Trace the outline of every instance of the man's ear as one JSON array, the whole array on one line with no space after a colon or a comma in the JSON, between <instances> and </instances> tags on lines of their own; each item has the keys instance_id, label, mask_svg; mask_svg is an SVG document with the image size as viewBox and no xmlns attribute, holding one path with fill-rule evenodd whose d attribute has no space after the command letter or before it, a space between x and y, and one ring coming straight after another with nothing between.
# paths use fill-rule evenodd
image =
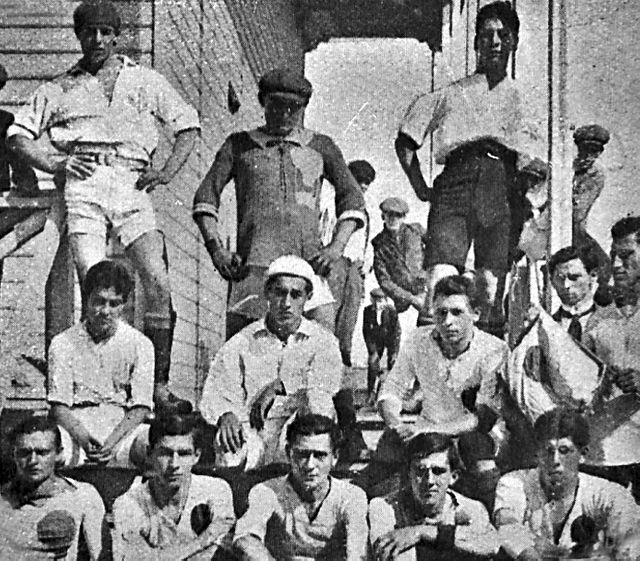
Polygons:
<instances>
[{"instance_id":1,"label":"man's ear","mask_svg":"<svg viewBox=\"0 0 640 561\"><path fill-rule=\"evenodd\" d=\"M585 458L587 455L589 451L589 447L588 445L581 448L580 449L580 455L581 453L580 459L580 463L584 463L585 462Z\"/></svg>"},{"instance_id":2,"label":"man's ear","mask_svg":"<svg viewBox=\"0 0 640 561\"><path fill-rule=\"evenodd\" d=\"M458 470L452 470L451 481L450 486L455 484L458 480L460 475L460 471Z\"/></svg>"},{"instance_id":3,"label":"man's ear","mask_svg":"<svg viewBox=\"0 0 640 561\"><path fill-rule=\"evenodd\" d=\"M194 455L196 458L196 464L200 459L202 451L201 449L195 449L195 451Z\"/></svg>"},{"instance_id":4,"label":"man's ear","mask_svg":"<svg viewBox=\"0 0 640 561\"><path fill-rule=\"evenodd\" d=\"M64 450L62 446L61 446L57 449L56 453L55 464L55 468L56 470L60 469L64 466L65 462L64 455Z\"/></svg>"}]
</instances>

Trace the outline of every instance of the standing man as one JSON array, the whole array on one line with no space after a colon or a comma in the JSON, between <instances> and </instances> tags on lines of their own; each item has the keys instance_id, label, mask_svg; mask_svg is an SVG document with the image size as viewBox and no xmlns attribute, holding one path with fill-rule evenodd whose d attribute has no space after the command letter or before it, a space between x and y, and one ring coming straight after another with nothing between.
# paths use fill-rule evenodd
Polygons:
<instances>
[{"instance_id":1,"label":"standing man","mask_svg":"<svg viewBox=\"0 0 640 561\"><path fill-rule=\"evenodd\" d=\"M380 204L384 226L383 231L373 238L372 243L374 250L374 272L379 285L386 295L393 300L401 325L403 338L409 335L416 326L419 312L423 309L425 301L425 293L427 275L423 268L424 258L424 229L419 223L405 223L409 207L403 199L396 197L389 197Z\"/></svg>"},{"instance_id":2,"label":"standing man","mask_svg":"<svg viewBox=\"0 0 640 561\"><path fill-rule=\"evenodd\" d=\"M369 507L370 537L375 561L414 561L418 559L453 560L488 558L496 553L499 547L497 532L491 524L488 513L483 505L456 492L451 489L463 467L452 437L439 434L418 434L408 444L404 453L406 463L402 487L386 496L372 499Z\"/></svg>"},{"instance_id":3,"label":"standing man","mask_svg":"<svg viewBox=\"0 0 640 561\"><path fill-rule=\"evenodd\" d=\"M329 418L319 415L300 415L288 426L286 447L290 470L287 475L269 480L254 487L250 492L248 510L239 520L236 527L234 545L242 560L253 561L303 559L307 560L360 561L367 559L368 526L367 521L367 499L363 490L347 482L331 477L330 471L336 465L340 429Z\"/></svg>"},{"instance_id":4,"label":"standing man","mask_svg":"<svg viewBox=\"0 0 640 561\"><path fill-rule=\"evenodd\" d=\"M601 421L593 423L593 442L587 456L587 462L600 466L598 474L626 485L631 482L635 498L640 498L640 411L638 405L640 390L640 305L638 301L640 294L640 217L628 217L618 221L611 229L612 240L611 257L613 270L615 302L595 312L593 319L595 326L587 332L584 341L586 346L596 353L608 367L605 373L605 387L603 392L605 415L597 418Z\"/></svg>"},{"instance_id":5,"label":"standing man","mask_svg":"<svg viewBox=\"0 0 640 561\"><path fill-rule=\"evenodd\" d=\"M534 429L538 447L538 469L521 470L508 473L500 479L496 492L494 522L498 530L503 552L511 559L530 561L548 559L638 559L640 552L640 509L626 489L603 479L578 472L589 442L589 424L577 413L571 410L555 409L545 413L537 419Z\"/></svg>"},{"instance_id":6,"label":"standing man","mask_svg":"<svg viewBox=\"0 0 640 561\"><path fill-rule=\"evenodd\" d=\"M369 401L375 403L375 393L376 383L382 371L380 362L386 349L387 352L387 366L389 371L393 368L400 345L401 328L398 319L398 315L395 307L387 305L385 294L379 287L371 291L371 304L365 307L363 314L363 334L368 353L368 364L367 385Z\"/></svg>"},{"instance_id":7,"label":"standing man","mask_svg":"<svg viewBox=\"0 0 640 561\"><path fill-rule=\"evenodd\" d=\"M576 341L582 342L583 335L593 323L591 319L596 311L594 296L598 287L598 274L602 265L593 249L587 246L579 247L569 246L561 249L552 256L548 263L548 269L552 284L561 302L560 307L552 316L555 321L561 324Z\"/></svg>"},{"instance_id":8,"label":"standing man","mask_svg":"<svg viewBox=\"0 0 640 561\"><path fill-rule=\"evenodd\" d=\"M171 303L169 277L163 254L165 250L163 235L158 229L149 193L159 186L169 183L186 161L198 136L200 127L197 112L181 98L166 79L153 70L142 67L115 51L121 26L121 18L115 5L107 0L82 2L74 12L74 30L84 54L75 66L51 82L40 86L19 113L8 133L10 146L17 155L34 168L53 174L59 188L63 189L67 215L67 226L75 262L81 283L90 268L105 257L107 228L111 227L122 243L140 276L144 287L147 306L144 331L153 343L155 351L155 402L161 406L185 409L188 404L180 403L168 389L169 371L175 319ZM151 166L151 160L158 142L157 121L166 124L175 135L172 151L162 168ZM37 140L46 134L55 151L45 150Z\"/></svg>"},{"instance_id":9,"label":"standing man","mask_svg":"<svg viewBox=\"0 0 640 561\"><path fill-rule=\"evenodd\" d=\"M361 190L351 174L338 147L329 137L304 128L303 121L305 110L312 93L312 84L302 76L286 69L277 69L266 73L259 81L259 101L264 110L265 124L257 129L233 133L224 142L194 198L193 214L214 265L223 278L231 282L227 319L227 340L251 322L264 317L267 305L263 292L263 276L270 262L283 255L295 255L310 262L319 276L326 278L315 294L314 317L334 333L336 318L334 299L339 300L338 288L345 274L342 257L351 234L365 223L364 202ZM238 216L237 221L237 249L235 253L225 248L218 231L218 211L223 190L232 179L235 184ZM323 182L326 178L334 186L337 223L331 242L323 247L321 240L320 206Z\"/></svg>"},{"instance_id":10,"label":"standing man","mask_svg":"<svg viewBox=\"0 0 640 561\"><path fill-rule=\"evenodd\" d=\"M98 560L102 549L102 532L105 509L97 490L91 485L60 476L56 472L56 467L61 457L62 449L61 433L55 423L43 417L30 417L17 426L11 434L10 443L12 457L16 470L14 479L0 488L0 559L64 559L75 561L77 557L79 536L82 530L91 561Z\"/></svg>"},{"instance_id":11,"label":"standing man","mask_svg":"<svg viewBox=\"0 0 640 561\"><path fill-rule=\"evenodd\" d=\"M596 124L581 126L575 131L573 136L577 149L577 154L573 162L574 173L572 195L573 211L572 215L573 237L573 245L580 247L585 246L592 247L605 266L600 272L598 278L601 285L606 285L611 277L611 269L606 253L594 238L587 231L588 214L604 189L605 183L605 174L597 159L603 153L604 149L610 138L609 132L604 128Z\"/></svg>"},{"instance_id":12,"label":"standing man","mask_svg":"<svg viewBox=\"0 0 640 561\"><path fill-rule=\"evenodd\" d=\"M517 49L520 23L516 12L509 2L499 1L486 5L478 12L474 45L478 60L476 73L452 84L443 90L418 97L410 107L401 125L396 142L396 151L401 164L418 198L431 203L427 232L426 266L429 272L429 290L433 289L439 279L451 273L451 266L463 273L470 244L474 242L475 268L484 292L481 326L491 332L501 335L504 329L502 302L506 274L515 253L525 214L521 171L536 174L533 158L537 152L544 155L544 147L538 147L539 138L524 116L528 108L516 84L507 74L509 57ZM445 166L432 188L428 186L420 169L417 152L432 132L435 161Z\"/></svg>"},{"instance_id":13,"label":"standing man","mask_svg":"<svg viewBox=\"0 0 640 561\"><path fill-rule=\"evenodd\" d=\"M312 292L313 270L307 262L296 256L282 256L272 262L267 271L263 289L268 308L265 318L247 326L223 345L213 360L205 384L199 409L208 422L218 426L214 444L217 464L232 467L238 466L246 470L286 461L282 431L285 424L298 410L318 412L333 417L334 409L332 399L340 387L343 367L336 337L317 323L303 318L303 309Z\"/></svg>"},{"instance_id":14,"label":"standing man","mask_svg":"<svg viewBox=\"0 0 640 561\"><path fill-rule=\"evenodd\" d=\"M228 484L221 479L192 473L192 469L199 460L203 444L199 424L200 418L194 415L176 415L162 419L157 419L152 423L149 434L149 479L143 483L136 480L128 491L117 499L114 504L113 559L117 561L134 561L142 559L169 559L173 560L192 559L218 559L231 545L231 533L235 520L231 490Z\"/></svg>"}]
</instances>

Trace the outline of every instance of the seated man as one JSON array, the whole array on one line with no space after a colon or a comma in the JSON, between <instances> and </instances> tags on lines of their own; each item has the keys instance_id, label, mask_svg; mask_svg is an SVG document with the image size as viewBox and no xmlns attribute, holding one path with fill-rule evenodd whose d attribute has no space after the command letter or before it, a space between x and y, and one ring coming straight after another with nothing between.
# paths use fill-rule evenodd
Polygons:
<instances>
[{"instance_id":1,"label":"seated man","mask_svg":"<svg viewBox=\"0 0 640 561\"><path fill-rule=\"evenodd\" d=\"M47 400L51 406L51 417L62 429L65 465L73 467L87 462L112 467L136 467L130 455L135 440L146 438L147 427L142 424L153 408L154 374L154 351L151 341L120 318L133 286L133 279L124 265L115 261L102 261L88 270L83 286L87 298L85 319L54 338L49 349L48 391Z\"/></svg>"},{"instance_id":2,"label":"seated man","mask_svg":"<svg viewBox=\"0 0 640 561\"><path fill-rule=\"evenodd\" d=\"M16 473L12 481L0 488L0 558L5 560L16 559L64 559L73 561L77 558L79 537L81 529L91 560L97 560L102 550L102 528L105 511L103 503L96 489L91 485L60 476L56 472L56 466L62 451L62 443L59 429L51 420L41 417L31 417L18 425L12 432L10 442Z\"/></svg>"},{"instance_id":3,"label":"seated man","mask_svg":"<svg viewBox=\"0 0 640 561\"><path fill-rule=\"evenodd\" d=\"M367 501L365 493L358 487L330 476L330 472L337 460L336 453L340 431L336 424L326 417L313 414L297 416L287 429L287 452L290 468L289 474L257 485L250 492L248 510L237 523L234 545L242 559L261 561L268 559L289 560L299 559L336 561L343 560L355 561L367 559L368 528L366 519Z\"/></svg>"},{"instance_id":4,"label":"seated man","mask_svg":"<svg viewBox=\"0 0 640 561\"><path fill-rule=\"evenodd\" d=\"M596 253L589 247L578 248L574 246L568 246L555 253L548 262L548 268L551 282L561 302L561 306L553 315L553 319L562 325L573 338L581 343L583 335L593 323L592 318L596 309L594 298L598 285L598 276L601 264Z\"/></svg>"},{"instance_id":5,"label":"seated man","mask_svg":"<svg viewBox=\"0 0 640 561\"><path fill-rule=\"evenodd\" d=\"M479 318L476 293L473 281L463 276L454 275L440 279L434 290L434 326L419 327L401 349L394 367L382 384L378 399L379 411L389 431L380 439L378 459L398 463L399 443L408 441L418 431L457 435L471 433L483 452L492 445L491 430L496 440L501 441L501 424L496 424L502 409L499 381L506 365L508 349L503 341L478 329L475 325ZM465 437L472 460L467 476L474 476L476 483L485 479L495 480L496 468L492 455L474 453L475 446L470 437ZM403 400L413 393L416 381L420 387L422 406L420 418L415 425L403 423L400 416ZM475 497L487 501L489 497ZM474 487L480 489L480 483Z\"/></svg>"},{"instance_id":6,"label":"seated man","mask_svg":"<svg viewBox=\"0 0 640 561\"><path fill-rule=\"evenodd\" d=\"M200 409L205 419L218 427L214 445L217 465L229 467L240 466L247 470L279 462L286 462L282 430L288 419L300 408L334 416L332 396L339 390L343 367L337 339L328 331L317 323L304 319L302 315L305 303L312 294L314 273L310 265L301 258L291 255L281 257L272 262L267 271L264 289L268 305L267 317L244 328L227 342L218 352L213 361L204 387Z\"/></svg>"},{"instance_id":7,"label":"seated man","mask_svg":"<svg viewBox=\"0 0 640 561\"><path fill-rule=\"evenodd\" d=\"M496 531L491 525L488 513L483 505L449 489L456 480L462 467L461 461L451 437L435 433L427 434L422 433L414 437L406 446L406 466L401 489L383 497L374 498L369 507L370 537L375 560L384 561L388 560L409 561L419 559L462 559L487 557L497 552L499 545Z\"/></svg>"},{"instance_id":8,"label":"seated man","mask_svg":"<svg viewBox=\"0 0 640 561\"><path fill-rule=\"evenodd\" d=\"M540 416L535 424L535 433L538 440L539 462L537 469L523 470L508 473L500 479L496 493L494 517L504 552L511 558L521 560L535 560L553 558L639 559L640 553L640 510L627 490L615 483L579 472L579 466L589 443L589 428L587 423L578 413L568 410L555 409Z\"/></svg>"},{"instance_id":9,"label":"seated man","mask_svg":"<svg viewBox=\"0 0 640 561\"><path fill-rule=\"evenodd\" d=\"M136 479L128 491L116 500L114 507L113 549L114 560L165 559L218 559L216 553L223 554L222 545L231 546L231 530L235 521L231 490L228 484L220 479L191 473L193 467L199 460L202 447L202 438L198 425L199 415L175 415L153 422L149 434L149 479L143 483Z\"/></svg>"}]
</instances>

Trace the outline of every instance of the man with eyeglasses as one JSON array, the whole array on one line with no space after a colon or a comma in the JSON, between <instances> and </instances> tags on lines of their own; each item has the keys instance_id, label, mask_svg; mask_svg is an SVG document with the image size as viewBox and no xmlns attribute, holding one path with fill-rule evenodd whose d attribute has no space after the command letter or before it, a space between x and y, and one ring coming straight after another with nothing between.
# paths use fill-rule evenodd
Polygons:
<instances>
[{"instance_id":1,"label":"man with eyeglasses","mask_svg":"<svg viewBox=\"0 0 640 561\"><path fill-rule=\"evenodd\" d=\"M313 309L313 316L334 333L336 320L336 311L340 306L341 282L345 275L343 253L351 234L365 223L364 202L362 191L349 170L340 150L331 138L305 128L303 124L304 113L312 94L312 84L301 75L288 69L275 69L264 74L259 81L258 99L264 110L265 125L252 130L233 133L225 140L194 198L193 215L215 267L223 278L231 282L227 312L227 339L252 322L265 316L266 306L262 288L264 273L270 262L282 255L296 255L310 262L324 280L317 288L314 299L307 304L307 310ZM219 208L224 187L233 180L235 184L237 207L237 246L235 252L226 248L219 232ZM337 224L329 245L322 246L321 203L324 199L323 183L326 178L334 187Z\"/></svg>"},{"instance_id":2,"label":"man with eyeglasses","mask_svg":"<svg viewBox=\"0 0 640 561\"><path fill-rule=\"evenodd\" d=\"M234 545L242 559L260 561L271 559L289 560L300 559L310 560L355 561L367 559L367 499L363 490L347 482L333 478L329 473L336 463L340 429L329 418L319 415L299 415L289 426L287 432L287 448L290 470L287 475L269 480L254 487L250 492L248 510L237 522Z\"/></svg>"},{"instance_id":3,"label":"man with eyeglasses","mask_svg":"<svg viewBox=\"0 0 640 561\"><path fill-rule=\"evenodd\" d=\"M498 536L489 519L489 514L483 505L450 489L462 470L462 464L452 438L442 434L423 433L414 437L407 445L405 451L406 463L401 488L384 497L374 498L369 505L370 538L374 558L378 561L412 561L420 559L471 559L488 558L498 551Z\"/></svg>"}]
</instances>

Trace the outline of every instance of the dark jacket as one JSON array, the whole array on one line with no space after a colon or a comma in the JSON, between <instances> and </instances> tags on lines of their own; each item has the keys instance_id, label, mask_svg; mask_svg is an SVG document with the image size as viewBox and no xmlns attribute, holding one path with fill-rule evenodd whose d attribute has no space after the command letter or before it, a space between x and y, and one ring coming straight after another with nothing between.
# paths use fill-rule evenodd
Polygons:
<instances>
[{"instance_id":1,"label":"dark jacket","mask_svg":"<svg viewBox=\"0 0 640 561\"><path fill-rule=\"evenodd\" d=\"M381 355L386 347L389 355L396 355L399 349L401 332L397 311L393 307L387 306L382 310L381 317L381 324L378 324L376 311L374 305L369 305L365 307L363 315L363 335L369 354L376 352Z\"/></svg>"}]
</instances>

